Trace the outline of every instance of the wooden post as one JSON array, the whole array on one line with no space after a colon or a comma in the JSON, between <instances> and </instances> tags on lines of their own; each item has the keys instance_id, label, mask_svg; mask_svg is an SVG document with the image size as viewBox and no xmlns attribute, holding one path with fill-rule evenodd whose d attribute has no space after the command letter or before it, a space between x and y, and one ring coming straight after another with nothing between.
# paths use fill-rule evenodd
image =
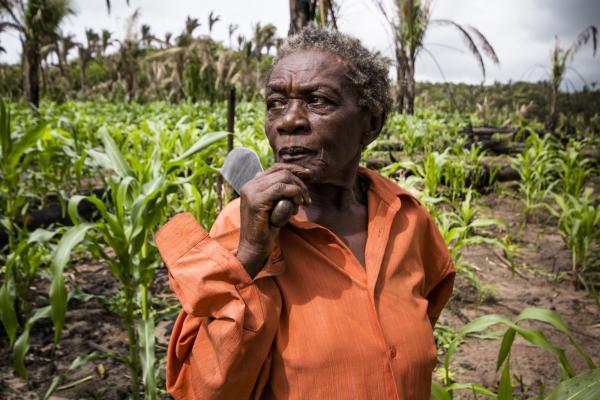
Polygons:
<instances>
[{"instance_id":1,"label":"wooden post","mask_svg":"<svg viewBox=\"0 0 600 400\"><path fill-rule=\"evenodd\" d=\"M230 132L227 138L227 150L228 154L233 148L233 146L235 119L236 91L234 87L230 88L227 103L227 131Z\"/></svg>"}]
</instances>

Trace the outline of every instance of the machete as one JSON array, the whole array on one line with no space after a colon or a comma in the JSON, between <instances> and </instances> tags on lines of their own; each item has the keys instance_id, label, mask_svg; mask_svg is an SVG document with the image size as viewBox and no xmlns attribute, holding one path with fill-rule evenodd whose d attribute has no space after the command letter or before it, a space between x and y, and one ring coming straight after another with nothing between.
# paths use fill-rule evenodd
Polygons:
<instances>
[{"instance_id":1,"label":"machete","mask_svg":"<svg viewBox=\"0 0 600 400\"><path fill-rule=\"evenodd\" d=\"M242 186L247 182L255 177L259 173L263 171L258 155L252 150L241 146L230 151L220 171L225 180L233 187L235 191L239 194ZM282 199L277 202L270 215L270 224L277 227L281 227L286 224L293 213L294 209L292 202L288 199Z\"/></svg>"}]
</instances>

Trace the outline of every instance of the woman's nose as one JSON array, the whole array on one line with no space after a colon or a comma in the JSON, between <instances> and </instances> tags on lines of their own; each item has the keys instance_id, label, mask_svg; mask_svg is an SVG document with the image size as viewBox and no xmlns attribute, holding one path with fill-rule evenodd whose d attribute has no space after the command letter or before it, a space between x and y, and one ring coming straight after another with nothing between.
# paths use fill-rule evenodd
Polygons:
<instances>
[{"instance_id":1,"label":"woman's nose","mask_svg":"<svg viewBox=\"0 0 600 400\"><path fill-rule=\"evenodd\" d=\"M300 134L309 132L310 128L308 118L306 114L306 110L302 101L297 100L295 101L290 101L286 111L279 120L276 128L279 134Z\"/></svg>"}]
</instances>

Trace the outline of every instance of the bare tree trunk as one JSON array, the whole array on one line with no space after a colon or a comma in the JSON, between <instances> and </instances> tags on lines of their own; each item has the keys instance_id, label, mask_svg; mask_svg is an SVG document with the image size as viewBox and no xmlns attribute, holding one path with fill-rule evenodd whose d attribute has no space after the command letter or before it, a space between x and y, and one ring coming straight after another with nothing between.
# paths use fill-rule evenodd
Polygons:
<instances>
[{"instance_id":1,"label":"bare tree trunk","mask_svg":"<svg viewBox=\"0 0 600 400\"><path fill-rule=\"evenodd\" d=\"M48 92L47 90L48 76L49 66L47 60L43 60L40 67L41 67L42 85L42 92L46 97Z\"/></svg>"},{"instance_id":2,"label":"bare tree trunk","mask_svg":"<svg viewBox=\"0 0 600 400\"><path fill-rule=\"evenodd\" d=\"M328 1L326 0L319 0L319 6L320 22L320 26L322 27L326 27L327 25L328 7Z\"/></svg>"},{"instance_id":3,"label":"bare tree trunk","mask_svg":"<svg viewBox=\"0 0 600 400\"><path fill-rule=\"evenodd\" d=\"M551 83L550 101L549 103L550 111L547 124L547 130L554 131L557 125L558 118L557 113L558 88L557 85Z\"/></svg>"},{"instance_id":4,"label":"bare tree trunk","mask_svg":"<svg viewBox=\"0 0 600 400\"><path fill-rule=\"evenodd\" d=\"M290 0L290 26L289 30L288 35L292 35L298 32L307 25L314 19L315 15L315 4L309 0Z\"/></svg>"},{"instance_id":5,"label":"bare tree trunk","mask_svg":"<svg viewBox=\"0 0 600 400\"><path fill-rule=\"evenodd\" d=\"M227 104L227 130L229 133L227 137L227 148L228 154L233 148L234 135L235 121L236 96L236 91L235 87L229 89Z\"/></svg>"},{"instance_id":6,"label":"bare tree trunk","mask_svg":"<svg viewBox=\"0 0 600 400\"><path fill-rule=\"evenodd\" d=\"M415 62L414 58L408 60L407 64L406 77L407 81L406 86L406 97L407 101L406 106L406 113L410 115L414 114L415 89Z\"/></svg>"},{"instance_id":7,"label":"bare tree trunk","mask_svg":"<svg viewBox=\"0 0 600 400\"><path fill-rule=\"evenodd\" d=\"M397 79L397 85L396 102L397 110L400 114L404 112L404 102L406 94L406 65L405 58L402 53L400 48L396 47L396 57Z\"/></svg>"},{"instance_id":8,"label":"bare tree trunk","mask_svg":"<svg viewBox=\"0 0 600 400\"><path fill-rule=\"evenodd\" d=\"M27 55L28 69L27 73L29 86L28 101L34 105L35 107L39 107L40 94L39 75L39 71L41 58L39 52L36 45L29 42L26 43L27 51Z\"/></svg>"},{"instance_id":9,"label":"bare tree trunk","mask_svg":"<svg viewBox=\"0 0 600 400\"><path fill-rule=\"evenodd\" d=\"M22 87L23 93L22 91L24 97L28 96L30 89L29 72L30 68L29 59L29 50L26 44L22 42L23 51L22 58Z\"/></svg>"},{"instance_id":10,"label":"bare tree trunk","mask_svg":"<svg viewBox=\"0 0 600 400\"><path fill-rule=\"evenodd\" d=\"M80 84L81 90L84 90L86 86L86 82L85 84L86 79L85 72L87 64L87 50L83 49L80 47L78 47L78 62L79 68Z\"/></svg>"}]
</instances>

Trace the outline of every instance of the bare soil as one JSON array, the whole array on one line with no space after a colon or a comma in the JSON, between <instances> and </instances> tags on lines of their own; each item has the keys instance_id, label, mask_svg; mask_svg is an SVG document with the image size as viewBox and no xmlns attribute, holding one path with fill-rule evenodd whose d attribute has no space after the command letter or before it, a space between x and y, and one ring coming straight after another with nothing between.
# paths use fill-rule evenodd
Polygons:
<instances>
[{"instance_id":1,"label":"bare soil","mask_svg":"<svg viewBox=\"0 0 600 400\"><path fill-rule=\"evenodd\" d=\"M463 277L457 279L454 295L438 322L457 331L469 321L485 314L501 314L513 319L524 308L529 306L551 309L559 313L583 348L596 362L600 362L600 313L591 295L579 290L574 290L569 272L571 268L570 254L555 227L556 221L529 222L517 239L518 224L521 220L520 203L509 196L491 194L481 198L482 214L506 221L506 228L494 233L498 238L508 234L512 239L516 274L512 270L500 250L484 245L472 247L463 253L463 259L473 264L483 289L480 293ZM87 299L76 297L70 301L63 336L58 346L53 350L51 320L41 320L31 333L31 348L25 360L30 380L24 381L16 375L11 365L7 338L0 328L0 399L41 399L56 374L64 373L75 358L94 352L127 354L127 335L125 325L104 299L118 293L120 286L103 263L82 258L70 272L71 291L78 287L82 293L100 296ZM53 395L52 399L124 399L129 391L129 370L123 363L113 358L98 358L61 380L62 388ZM559 379L558 358L552 353L534 346L518 338L512 348L511 367L519 398L528 398L545 388L546 395ZM495 366L501 339L487 339L467 338L451 361L452 376L456 382L478 383L495 389L500 375ZM546 324L525 322L524 326L539 328L552 343L566 349L569 359L577 371L585 370L585 363L576 353L565 336ZM176 302L168 287L165 268L157 272L154 297L165 307ZM158 358L164 356L172 322L169 318L156 324ZM472 393L456 392L456 398L473 399ZM39 298L46 298L47 286L39 284ZM444 358L440 349L439 366ZM163 391L160 397L169 398ZM496 332L506 329L498 326ZM164 365L160 375L164 378Z\"/></svg>"}]
</instances>

